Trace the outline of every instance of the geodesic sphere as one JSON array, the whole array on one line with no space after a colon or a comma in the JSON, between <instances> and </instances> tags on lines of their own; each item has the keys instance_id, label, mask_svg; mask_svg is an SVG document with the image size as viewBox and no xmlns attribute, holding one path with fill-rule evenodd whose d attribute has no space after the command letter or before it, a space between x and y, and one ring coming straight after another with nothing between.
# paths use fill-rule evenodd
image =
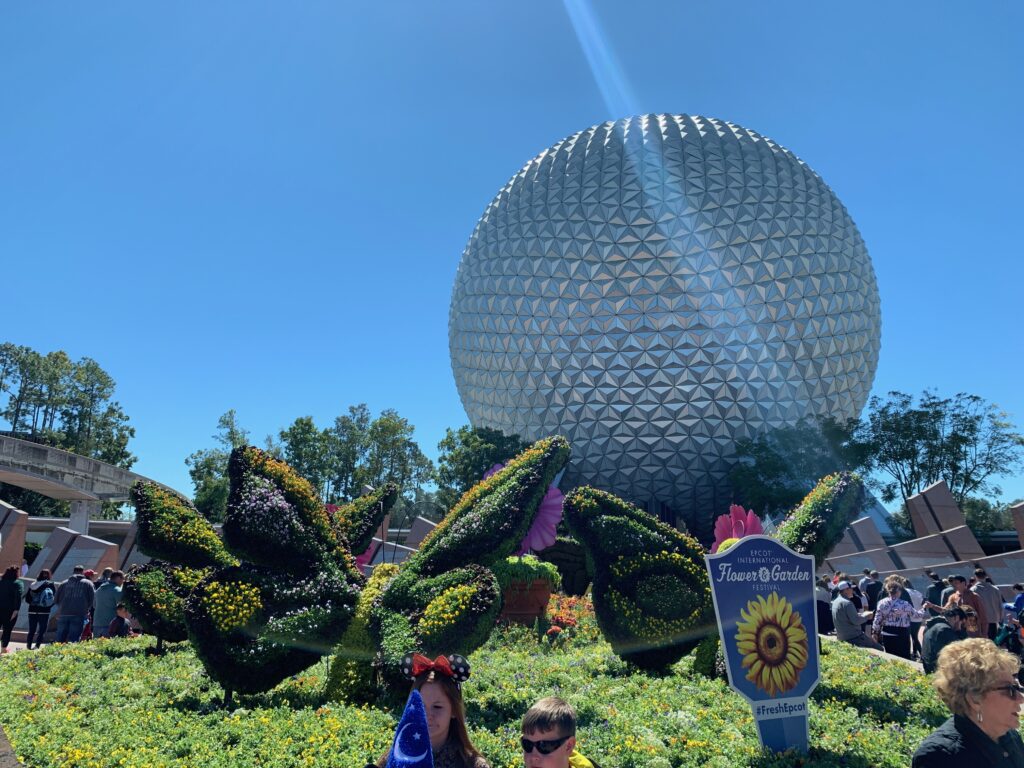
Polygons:
<instances>
[{"instance_id":1,"label":"geodesic sphere","mask_svg":"<svg viewBox=\"0 0 1024 768\"><path fill-rule=\"evenodd\" d=\"M573 456L563 487L587 482L669 517L684 520L694 532L706 537L715 516L726 512L731 496L727 480L737 440L811 416L855 417L866 402L877 363L880 341L879 297L870 259L853 220L825 182L791 152L755 132L718 120L686 115L650 115L598 125L562 140L527 163L500 191L481 216L463 254L454 285L449 318L450 355L458 391L471 422L533 439L560 432L572 442Z\"/></svg>"}]
</instances>

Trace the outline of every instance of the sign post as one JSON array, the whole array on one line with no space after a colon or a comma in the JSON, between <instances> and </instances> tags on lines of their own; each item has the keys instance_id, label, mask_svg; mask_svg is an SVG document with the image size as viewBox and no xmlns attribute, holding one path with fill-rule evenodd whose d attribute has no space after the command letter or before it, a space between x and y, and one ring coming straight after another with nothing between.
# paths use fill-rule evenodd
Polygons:
<instances>
[{"instance_id":1,"label":"sign post","mask_svg":"<svg viewBox=\"0 0 1024 768\"><path fill-rule=\"evenodd\" d=\"M807 698L819 681L817 621L814 591L814 557L794 552L774 538L758 535L741 538L724 552L705 556L730 687L748 701L752 708L762 746L777 751L792 749L807 752L809 739Z\"/></svg>"}]
</instances>

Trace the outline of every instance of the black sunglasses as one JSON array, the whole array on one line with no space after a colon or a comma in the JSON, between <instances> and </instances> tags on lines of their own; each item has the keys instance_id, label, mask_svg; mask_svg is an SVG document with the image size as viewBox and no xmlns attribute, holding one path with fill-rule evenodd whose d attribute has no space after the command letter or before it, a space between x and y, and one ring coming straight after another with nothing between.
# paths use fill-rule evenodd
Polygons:
<instances>
[{"instance_id":1,"label":"black sunglasses","mask_svg":"<svg viewBox=\"0 0 1024 768\"><path fill-rule=\"evenodd\" d=\"M1009 699L1015 699L1018 697L1024 698L1024 687L1019 684L1008 684L1008 685L996 687L991 689L993 691L1002 691Z\"/></svg>"},{"instance_id":2,"label":"black sunglasses","mask_svg":"<svg viewBox=\"0 0 1024 768\"><path fill-rule=\"evenodd\" d=\"M563 745L571 736L564 736L557 739L534 741L521 736L520 742L524 753L530 753L535 747L541 755L548 755Z\"/></svg>"}]
</instances>

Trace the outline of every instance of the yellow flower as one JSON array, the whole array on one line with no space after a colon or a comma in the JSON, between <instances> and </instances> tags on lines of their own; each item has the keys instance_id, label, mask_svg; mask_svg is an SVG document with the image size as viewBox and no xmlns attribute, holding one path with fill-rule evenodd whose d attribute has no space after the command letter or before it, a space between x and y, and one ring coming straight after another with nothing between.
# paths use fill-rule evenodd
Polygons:
<instances>
[{"instance_id":1,"label":"yellow flower","mask_svg":"<svg viewBox=\"0 0 1024 768\"><path fill-rule=\"evenodd\" d=\"M736 647L743 656L742 667L748 669L747 679L772 696L785 692L796 686L800 672L806 667L808 660L808 638L800 615L784 597L772 591L767 600L759 595L756 600L748 602L746 609L741 611L742 621L737 625Z\"/></svg>"}]
</instances>

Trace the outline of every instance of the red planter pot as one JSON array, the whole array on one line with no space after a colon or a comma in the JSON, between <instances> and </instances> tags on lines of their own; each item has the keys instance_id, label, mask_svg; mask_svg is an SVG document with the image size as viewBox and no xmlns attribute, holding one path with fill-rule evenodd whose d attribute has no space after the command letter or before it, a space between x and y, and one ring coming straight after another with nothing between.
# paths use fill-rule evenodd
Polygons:
<instances>
[{"instance_id":1,"label":"red planter pot","mask_svg":"<svg viewBox=\"0 0 1024 768\"><path fill-rule=\"evenodd\" d=\"M530 583L523 581L514 581L503 591L503 607L499 618L506 620L528 625L532 625L534 621L546 614L548 604L551 594L551 585L547 580L537 579Z\"/></svg>"}]
</instances>

